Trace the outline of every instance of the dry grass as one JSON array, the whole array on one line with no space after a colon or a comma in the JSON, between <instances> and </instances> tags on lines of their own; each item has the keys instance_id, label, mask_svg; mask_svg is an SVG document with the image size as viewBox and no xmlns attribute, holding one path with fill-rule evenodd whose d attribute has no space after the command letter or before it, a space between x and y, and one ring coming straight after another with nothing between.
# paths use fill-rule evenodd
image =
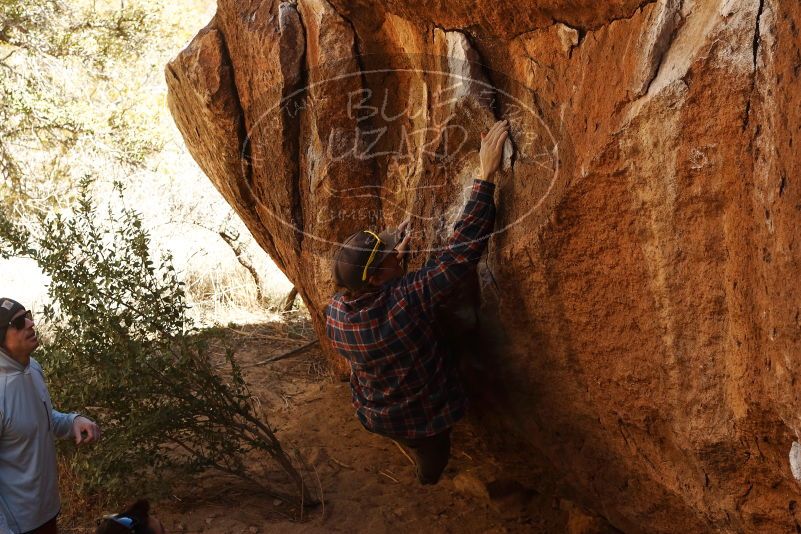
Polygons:
<instances>
[{"instance_id":1,"label":"dry grass","mask_svg":"<svg viewBox=\"0 0 801 534\"><path fill-rule=\"evenodd\" d=\"M264 279L267 286L261 288L262 298L259 298L255 281L247 270L234 262L229 262L209 268L200 269L194 268L185 273L186 290L192 307L191 314L197 323L205 326L237 324L249 324L282 321L281 307L291 286L280 273L271 273L269 278L266 273ZM298 296L294 309L302 308L302 300Z\"/></svg>"},{"instance_id":2,"label":"dry grass","mask_svg":"<svg viewBox=\"0 0 801 534\"><path fill-rule=\"evenodd\" d=\"M80 481L80 476L71 466L68 458L62 455L58 459L59 484L61 497L61 510L59 518L59 531L63 533L82 534L90 534L94 532L98 520L106 513L117 512L121 510L114 510L112 505L103 495L87 495L77 489L81 486Z\"/></svg>"}]
</instances>

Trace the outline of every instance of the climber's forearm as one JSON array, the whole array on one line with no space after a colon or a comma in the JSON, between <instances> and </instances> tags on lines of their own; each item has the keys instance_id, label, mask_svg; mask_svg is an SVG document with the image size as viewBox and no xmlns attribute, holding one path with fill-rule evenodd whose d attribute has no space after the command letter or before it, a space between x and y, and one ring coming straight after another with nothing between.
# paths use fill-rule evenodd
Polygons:
<instances>
[{"instance_id":1,"label":"climber's forearm","mask_svg":"<svg viewBox=\"0 0 801 534\"><path fill-rule=\"evenodd\" d=\"M495 216L494 193L495 184L476 179L473 184L470 198L466 204L463 213L454 226L454 230L443 250L429 261L420 269L402 277L398 284L398 288L408 306L419 306L423 311L432 313L435 305L453 291L462 280L474 269L487 245L494 223Z\"/></svg>"}]
</instances>

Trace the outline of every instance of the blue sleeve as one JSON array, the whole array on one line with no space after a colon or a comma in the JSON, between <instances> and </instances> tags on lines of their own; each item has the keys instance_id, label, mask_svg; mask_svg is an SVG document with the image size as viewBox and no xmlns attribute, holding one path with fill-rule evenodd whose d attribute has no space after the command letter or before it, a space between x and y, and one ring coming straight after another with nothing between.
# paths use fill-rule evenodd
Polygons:
<instances>
[{"instance_id":1,"label":"blue sleeve","mask_svg":"<svg viewBox=\"0 0 801 534\"><path fill-rule=\"evenodd\" d=\"M73 425L74 419L80 414L74 413L63 413L53 409L51 411L54 433L57 438L64 439L74 438Z\"/></svg>"}]
</instances>

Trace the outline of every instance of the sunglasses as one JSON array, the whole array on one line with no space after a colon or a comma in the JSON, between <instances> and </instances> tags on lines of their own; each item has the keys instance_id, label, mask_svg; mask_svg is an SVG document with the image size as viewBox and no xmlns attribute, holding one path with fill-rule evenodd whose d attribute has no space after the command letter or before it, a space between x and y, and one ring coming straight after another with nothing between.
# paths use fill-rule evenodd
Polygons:
<instances>
[{"instance_id":1,"label":"sunglasses","mask_svg":"<svg viewBox=\"0 0 801 534\"><path fill-rule=\"evenodd\" d=\"M24 314L13 319L8 323L8 325L18 330L23 330L26 326L26 321L30 320L32 323L33 321L32 311L28 310Z\"/></svg>"}]
</instances>

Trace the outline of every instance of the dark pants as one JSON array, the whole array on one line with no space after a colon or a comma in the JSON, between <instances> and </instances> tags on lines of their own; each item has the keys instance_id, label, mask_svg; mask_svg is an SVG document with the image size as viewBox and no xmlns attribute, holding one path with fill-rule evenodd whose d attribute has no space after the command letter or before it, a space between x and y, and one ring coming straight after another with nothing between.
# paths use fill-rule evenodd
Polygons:
<instances>
[{"instance_id":1,"label":"dark pants","mask_svg":"<svg viewBox=\"0 0 801 534\"><path fill-rule=\"evenodd\" d=\"M57 534L57 516L52 519L43 525L31 531L27 532L23 534Z\"/></svg>"},{"instance_id":2,"label":"dark pants","mask_svg":"<svg viewBox=\"0 0 801 534\"><path fill-rule=\"evenodd\" d=\"M417 467L417 477L419 482L424 485L432 485L437 483L448 462L450 454L450 429L434 436L414 439L400 438L391 438L411 451Z\"/></svg>"}]
</instances>

